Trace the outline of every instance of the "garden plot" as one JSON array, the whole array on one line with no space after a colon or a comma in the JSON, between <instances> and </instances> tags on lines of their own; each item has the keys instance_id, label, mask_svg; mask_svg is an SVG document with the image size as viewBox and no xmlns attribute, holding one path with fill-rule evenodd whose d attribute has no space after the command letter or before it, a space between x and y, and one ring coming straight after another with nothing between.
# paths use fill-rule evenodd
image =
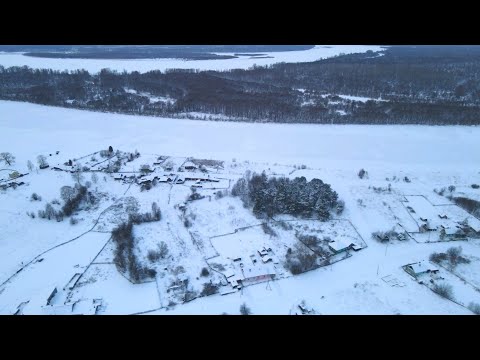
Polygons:
<instances>
[{"instance_id":1,"label":"garden plot","mask_svg":"<svg viewBox=\"0 0 480 360\"><path fill-rule=\"evenodd\" d=\"M210 237L234 232L238 228L260 224L262 221L256 218L249 209L244 208L241 201L237 198L227 196L217 200L213 199L210 201L204 199L188 203L188 209L185 215L194 214L195 218L192 222L192 226L191 231L197 232L206 237Z\"/></svg>"},{"instance_id":2,"label":"garden plot","mask_svg":"<svg viewBox=\"0 0 480 360\"><path fill-rule=\"evenodd\" d=\"M466 283L450 272L440 267L438 273L434 275L425 274L419 277L419 281L434 291L441 291L441 287L451 288L451 294L446 295L447 299L451 296L451 299L467 307L471 302L480 304L480 291L468 283Z\"/></svg>"},{"instance_id":3,"label":"garden plot","mask_svg":"<svg viewBox=\"0 0 480 360\"><path fill-rule=\"evenodd\" d=\"M263 247L270 247L275 252L282 250L285 246L283 243L283 238L276 238L272 239L269 235L265 234L261 226L256 226L235 232L234 234L217 237L211 239L212 244L219 254L223 257L233 259L241 257L248 257L253 254L256 254L258 250Z\"/></svg>"},{"instance_id":4,"label":"garden plot","mask_svg":"<svg viewBox=\"0 0 480 360\"><path fill-rule=\"evenodd\" d=\"M312 235L329 242L333 241L345 244L354 244L359 249L366 247L366 244L349 221L345 220L331 220L324 222L316 220L296 220L288 222L293 226L293 229L296 233L304 235Z\"/></svg>"},{"instance_id":5,"label":"garden plot","mask_svg":"<svg viewBox=\"0 0 480 360\"><path fill-rule=\"evenodd\" d=\"M99 252L108 240L111 235L91 232L72 242L59 247L41 256L33 263L17 274L12 283L8 283L3 286L4 290L0 298L0 313L5 314L14 312L19 304L28 301L32 300L24 309L24 313L41 313L41 304L46 305L47 298L45 298L46 289L51 292L56 286L59 290L69 283L70 279L77 273L82 273Z\"/></svg>"},{"instance_id":6,"label":"garden plot","mask_svg":"<svg viewBox=\"0 0 480 360\"><path fill-rule=\"evenodd\" d=\"M480 289L480 258L472 255L464 255L464 257L471 261L468 263L462 263L458 264L452 269L450 271L455 274L459 276L476 287Z\"/></svg>"},{"instance_id":7,"label":"garden plot","mask_svg":"<svg viewBox=\"0 0 480 360\"><path fill-rule=\"evenodd\" d=\"M104 308L103 314L130 314L160 308L160 303L157 288L155 281L142 284L133 284L119 273L114 265L105 265L92 265L87 271L72 292L71 302L86 298L97 299L102 299Z\"/></svg>"}]
</instances>

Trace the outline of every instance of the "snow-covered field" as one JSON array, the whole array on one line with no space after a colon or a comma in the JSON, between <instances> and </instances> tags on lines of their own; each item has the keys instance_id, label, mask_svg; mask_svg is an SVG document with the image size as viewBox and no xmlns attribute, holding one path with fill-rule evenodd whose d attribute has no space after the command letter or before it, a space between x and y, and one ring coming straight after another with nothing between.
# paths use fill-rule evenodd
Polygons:
<instances>
[{"instance_id":1,"label":"snow-covered field","mask_svg":"<svg viewBox=\"0 0 480 360\"><path fill-rule=\"evenodd\" d=\"M368 246L337 263L301 275L285 276L276 281L249 286L232 294L205 296L182 305L170 290L184 275L189 277L188 289L199 293L206 282L219 282L219 274L199 275L209 257L234 257L244 250L243 258L258 250L256 242L271 246L278 258L283 261L288 245L295 242L294 231L302 229L306 223L289 231L274 227L279 239L267 236L260 227L235 232L240 228L261 222L234 197L216 198L212 183L197 191L206 198L187 204L185 214L178 207L191 192L192 181L182 184L161 183L149 190L141 191L140 186L113 180L113 176L100 173L96 192L102 195L96 207L78 214L79 221L76 225L28 217L25 213L43 208L46 202L60 197L59 188L73 183L70 174L47 169L33 172L21 179L26 183L16 189L0 190L0 284L42 252L72 239L79 238L49 251L16 275L0 289L0 313L14 313L23 302L23 313L38 312L47 293L55 286L62 288L76 272L84 274L69 296L71 301L103 298L103 313L200 314L238 313L240 304L246 303L254 314L288 314L295 303L304 300L320 314L470 314L469 310L440 297L414 280L402 269L403 265L425 260L434 252L445 252L453 243L417 243L413 239L385 244L372 239L372 232L389 230L401 224L409 231L416 231L415 223L402 204L406 195L423 195L434 205L451 204L447 199L434 193L433 189L455 185L462 193L475 194L480 190L470 188L471 183L480 183L480 127L385 126L264 124L195 121L98 113L13 102L0 101L0 119L1 151L9 151L17 157L13 168L22 173L27 172L27 160L35 161L37 155L44 154L51 164L78 158L111 146L125 151L138 150L142 156L122 166L122 171L138 171L141 165L158 161L160 155L168 156L175 174L185 176L189 172L176 172L188 158L223 160L223 166L209 173L220 180L218 187L228 187L247 170L293 177L319 178L330 184L345 202L345 210L341 217L348 220L357 230L328 228L311 226L311 232L330 236L355 237L357 233ZM144 257L162 241L168 244L170 257L157 264L157 277L151 282L135 285L119 273L113 263L113 246L109 243L110 231L134 199L141 213L149 210L152 202L156 202L163 213L160 221L134 226L140 256ZM480 247L479 238L454 242L462 246L464 255L472 259L472 264L458 266L459 272L475 285ZM395 287L381 279L386 276L397 279L404 287ZM36 192L44 198L40 203L29 200L32 192ZM462 302L477 301L470 290L462 298ZM454 215L460 219L465 215L461 209L452 207ZM362 167L368 171L368 176L360 180L357 174ZM164 173L162 162L151 175ZM192 219L191 227L184 225L184 215ZM214 237L225 233L234 233L224 237ZM390 183L391 191L373 189L386 189Z\"/></svg>"},{"instance_id":2,"label":"snow-covered field","mask_svg":"<svg viewBox=\"0 0 480 360\"><path fill-rule=\"evenodd\" d=\"M68 70L84 69L92 73L96 73L105 68L109 68L120 72L125 70L130 72L135 71L142 73L154 70L179 69L217 70L242 69L246 69L252 67L253 65L262 66L283 62L310 62L343 54L356 53L361 53L371 50L375 52L383 50L381 46L356 45L318 45L310 50L264 53L267 58L255 58L251 56L241 56L233 59L201 60L188 61L180 59L117 59L113 60L109 59L59 59L41 58L25 56L21 53L0 53L0 65L5 67L18 66L28 66L32 68L40 68L57 70L61 71ZM218 53L221 55L234 55L229 53Z\"/></svg>"}]
</instances>

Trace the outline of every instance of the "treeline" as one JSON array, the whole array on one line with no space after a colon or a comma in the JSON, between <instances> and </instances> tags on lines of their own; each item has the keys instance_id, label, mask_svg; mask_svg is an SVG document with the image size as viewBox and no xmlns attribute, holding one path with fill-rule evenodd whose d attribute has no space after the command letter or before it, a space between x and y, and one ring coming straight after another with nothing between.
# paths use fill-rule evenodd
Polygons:
<instances>
[{"instance_id":1,"label":"treeline","mask_svg":"<svg viewBox=\"0 0 480 360\"><path fill-rule=\"evenodd\" d=\"M32 102L42 104L110 112L160 116L184 116L189 113L202 113L214 115L222 115L229 120L301 123L372 124L432 124L439 125L454 124L471 125L480 123L480 47L430 46L421 47L395 46L380 54L371 52L345 55L310 63L277 64L266 67L254 67L247 70L213 71L179 70L121 73L105 69L95 75L82 70L69 72L31 69L27 67L0 68L0 99ZM363 102L348 100L335 96L341 94L388 100Z\"/></svg>"},{"instance_id":2,"label":"treeline","mask_svg":"<svg viewBox=\"0 0 480 360\"><path fill-rule=\"evenodd\" d=\"M292 180L288 178L278 178L274 177L268 178L264 172L261 174L253 174L251 177L247 175L239 179L232 188L231 195L240 197L246 207L252 208L255 215L261 217L265 216L270 217L279 214L288 214L308 218L315 217L321 220L328 220L330 217L330 212L339 205L338 194L332 190L330 185L325 183L319 179L313 179L309 182L303 177L298 177Z\"/></svg>"}]
</instances>

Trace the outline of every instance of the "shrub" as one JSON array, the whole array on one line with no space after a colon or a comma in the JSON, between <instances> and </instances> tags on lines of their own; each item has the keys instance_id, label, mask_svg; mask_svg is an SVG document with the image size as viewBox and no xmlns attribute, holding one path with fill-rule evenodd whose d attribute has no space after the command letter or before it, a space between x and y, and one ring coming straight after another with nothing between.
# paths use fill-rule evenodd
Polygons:
<instances>
[{"instance_id":1,"label":"shrub","mask_svg":"<svg viewBox=\"0 0 480 360\"><path fill-rule=\"evenodd\" d=\"M448 188L449 192L451 193L455 191L456 189L457 188L453 185L450 185Z\"/></svg>"},{"instance_id":2,"label":"shrub","mask_svg":"<svg viewBox=\"0 0 480 360\"><path fill-rule=\"evenodd\" d=\"M202 277L206 277L210 275L210 274L207 268L205 267L203 268L202 269L200 274Z\"/></svg>"},{"instance_id":3,"label":"shrub","mask_svg":"<svg viewBox=\"0 0 480 360\"><path fill-rule=\"evenodd\" d=\"M72 217L70 219L70 223L71 225L75 225L79 222L78 221L76 218Z\"/></svg>"},{"instance_id":4,"label":"shrub","mask_svg":"<svg viewBox=\"0 0 480 360\"><path fill-rule=\"evenodd\" d=\"M341 215L343 213L345 206L345 202L343 200L339 200L337 203L336 211L337 215Z\"/></svg>"},{"instance_id":5,"label":"shrub","mask_svg":"<svg viewBox=\"0 0 480 360\"><path fill-rule=\"evenodd\" d=\"M284 230L289 231L287 230L291 230L293 229L292 225L284 221L278 221L277 224Z\"/></svg>"},{"instance_id":6,"label":"shrub","mask_svg":"<svg viewBox=\"0 0 480 360\"><path fill-rule=\"evenodd\" d=\"M480 185L476 184L472 184L471 186L473 189L477 189L480 188Z\"/></svg>"},{"instance_id":7,"label":"shrub","mask_svg":"<svg viewBox=\"0 0 480 360\"><path fill-rule=\"evenodd\" d=\"M438 253L434 252L429 256L429 260L433 262L438 264L447 259L447 254L443 253Z\"/></svg>"},{"instance_id":8,"label":"shrub","mask_svg":"<svg viewBox=\"0 0 480 360\"><path fill-rule=\"evenodd\" d=\"M78 186L76 189L76 194L72 197L67 199L62 209L63 213L67 216L72 216L73 212L77 210L80 204L85 198L87 194L87 188L84 186Z\"/></svg>"},{"instance_id":9,"label":"shrub","mask_svg":"<svg viewBox=\"0 0 480 360\"><path fill-rule=\"evenodd\" d=\"M184 222L183 222L185 227L188 228L190 228L192 225L191 220L190 222L189 218L186 217L184 220Z\"/></svg>"},{"instance_id":10,"label":"shrub","mask_svg":"<svg viewBox=\"0 0 480 360\"><path fill-rule=\"evenodd\" d=\"M361 179L363 179L366 174L366 171L362 168L358 173L358 177Z\"/></svg>"},{"instance_id":11,"label":"shrub","mask_svg":"<svg viewBox=\"0 0 480 360\"><path fill-rule=\"evenodd\" d=\"M159 245L158 243L158 248L155 252L155 250L150 250L148 253L147 257L151 262L155 262L159 260L160 259L165 259L168 254L168 248L165 242L162 241Z\"/></svg>"},{"instance_id":12,"label":"shrub","mask_svg":"<svg viewBox=\"0 0 480 360\"><path fill-rule=\"evenodd\" d=\"M452 286L447 284L435 284L432 289L436 293L444 298L451 300L453 300L454 299Z\"/></svg>"},{"instance_id":13,"label":"shrub","mask_svg":"<svg viewBox=\"0 0 480 360\"><path fill-rule=\"evenodd\" d=\"M58 199L54 199L54 201L53 199L51 203L56 205L60 205L60 201Z\"/></svg>"},{"instance_id":14,"label":"shrub","mask_svg":"<svg viewBox=\"0 0 480 360\"><path fill-rule=\"evenodd\" d=\"M215 199L218 200L222 198L223 198L224 195L222 191L217 191L215 194Z\"/></svg>"},{"instance_id":15,"label":"shrub","mask_svg":"<svg viewBox=\"0 0 480 360\"><path fill-rule=\"evenodd\" d=\"M140 169L141 173L146 174L151 172L151 170L150 165L146 164L142 165L141 164Z\"/></svg>"},{"instance_id":16,"label":"shrub","mask_svg":"<svg viewBox=\"0 0 480 360\"><path fill-rule=\"evenodd\" d=\"M215 285L209 282L210 283L207 283L203 284L203 289L201 293L199 294L202 296L209 296L214 294L218 292L218 285Z\"/></svg>"},{"instance_id":17,"label":"shrub","mask_svg":"<svg viewBox=\"0 0 480 360\"><path fill-rule=\"evenodd\" d=\"M313 269L318 267L317 262L317 255L301 244L296 244L294 249L287 251L286 260L285 264L287 269L294 275L302 273Z\"/></svg>"},{"instance_id":18,"label":"shrub","mask_svg":"<svg viewBox=\"0 0 480 360\"><path fill-rule=\"evenodd\" d=\"M252 313L250 308L244 303L240 306L240 314L243 315L251 315Z\"/></svg>"},{"instance_id":19,"label":"shrub","mask_svg":"<svg viewBox=\"0 0 480 360\"><path fill-rule=\"evenodd\" d=\"M188 302L194 300L196 297L197 299L198 293L196 291L192 290L187 290L185 293L184 298L184 302Z\"/></svg>"},{"instance_id":20,"label":"shrub","mask_svg":"<svg viewBox=\"0 0 480 360\"><path fill-rule=\"evenodd\" d=\"M268 223L262 223L262 229L264 232L266 234L272 237L276 237L278 236L276 232L272 229Z\"/></svg>"},{"instance_id":21,"label":"shrub","mask_svg":"<svg viewBox=\"0 0 480 360\"><path fill-rule=\"evenodd\" d=\"M40 201L42 200L41 196L37 195L39 194L33 193L32 192L31 199L33 201Z\"/></svg>"},{"instance_id":22,"label":"shrub","mask_svg":"<svg viewBox=\"0 0 480 360\"><path fill-rule=\"evenodd\" d=\"M405 176L403 180L405 181L403 182L409 183L412 181L406 176Z\"/></svg>"},{"instance_id":23,"label":"shrub","mask_svg":"<svg viewBox=\"0 0 480 360\"><path fill-rule=\"evenodd\" d=\"M468 305L468 307L471 311L477 315L480 315L480 304L472 302Z\"/></svg>"}]
</instances>

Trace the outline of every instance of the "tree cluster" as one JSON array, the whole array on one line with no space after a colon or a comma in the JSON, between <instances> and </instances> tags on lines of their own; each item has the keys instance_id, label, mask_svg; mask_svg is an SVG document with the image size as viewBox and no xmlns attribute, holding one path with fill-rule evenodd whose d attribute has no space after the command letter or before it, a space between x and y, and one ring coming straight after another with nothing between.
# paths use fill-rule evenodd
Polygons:
<instances>
[{"instance_id":1,"label":"tree cluster","mask_svg":"<svg viewBox=\"0 0 480 360\"><path fill-rule=\"evenodd\" d=\"M251 177L244 177L239 179L232 188L231 195L240 197L246 207L252 207L255 215L260 217L265 216L269 217L279 214L289 214L302 217L315 217L321 220L328 220L330 217L330 211L337 206L338 200L338 194L332 190L330 185L325 183L321 180L315 178L308 182L305 177L298 177L292 180L288 178L278 178L274 177L268 178L264 172L261 174L254 173Z\"/></svg>"}]
</instances>

